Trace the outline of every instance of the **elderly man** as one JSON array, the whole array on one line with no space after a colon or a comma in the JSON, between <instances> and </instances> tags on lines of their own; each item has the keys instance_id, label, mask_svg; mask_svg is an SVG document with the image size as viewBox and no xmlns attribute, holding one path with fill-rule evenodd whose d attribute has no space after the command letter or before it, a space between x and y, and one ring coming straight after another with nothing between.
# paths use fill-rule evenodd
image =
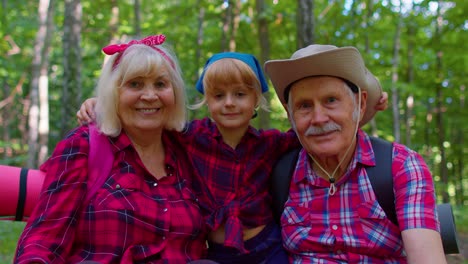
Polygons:
<instances>
[{"instance_id":1,"label":"elderly man","mask_svg":"<svg viewBox=\"0 0 468 264\"><path fill-rule=\"evenodd\" d=\"M368 71L358 50L353 47L340 48L328 45L311 45L295 52L290 59L267 61L264 68L270 77L279 98L286 110L292 126L301 142L303 148L300 152L290 184L289 195L281 219L283 243L289 254L292 263L446 263L439 232L439 223L437 219L434 186L429 169L419 154L399 143L393 143L392 166L396 211L398 226L390 221L377 201L365 168L376 164L369 136L359 128L359 122L364 123L371 119L375 111L370 106L375 105L381 94L381 88L377 79Z\"/></svg>"}]
</instances>

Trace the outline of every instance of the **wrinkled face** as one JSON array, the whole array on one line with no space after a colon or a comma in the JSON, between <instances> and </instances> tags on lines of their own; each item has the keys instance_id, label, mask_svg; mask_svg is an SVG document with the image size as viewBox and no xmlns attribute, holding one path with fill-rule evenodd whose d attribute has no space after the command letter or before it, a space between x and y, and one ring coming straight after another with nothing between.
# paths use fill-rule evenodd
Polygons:
<instances>
[{"instance_id":1,"label":"wrinkled face","mask_svg":"<svg viewBox=\"0 0 468 264\"><path fill-rule=\"evenodd\" d=\"M174 111L175 103L175 98L173 88L168 69L163 65L156 73L145 76L139 76L129 79L119 90L118 115L122 124L122 128L128 131L136 131L137 133L143 131L158 131L163 129Z\"/></svg>"},{"instance_id":2,"label":"wrinkled face","mask_svg":"<svg viewBox=\"0 0 468 264\"><path fill-rule=\"evenodd\" d=\"M359 112L361 117L365 109L366 92L362 92L362 100L361 108L357 109L358 94L353 94L350 89L345 84L343 80L333 77L321 76L319 77L309 77L295 82L291 87L289 95L288 112L292 125L296 132L304 148L311 154L319 158L321 158L344 155L348 147L352 144L352 140L355 134Z\"/></svg>"},{"instance_id":3,"label":"wrinkled face","mask_svg":"<svg viewBox=\"0 0 468 264\"><path fill-rule=\"evenodd\" d=\"M211 116L220 130L231 129L246 129L249 124L254 112L257 99L254 89L245 86L241 84L221 84L205 92L206 102Z\"/></svg>"}]
</instances>

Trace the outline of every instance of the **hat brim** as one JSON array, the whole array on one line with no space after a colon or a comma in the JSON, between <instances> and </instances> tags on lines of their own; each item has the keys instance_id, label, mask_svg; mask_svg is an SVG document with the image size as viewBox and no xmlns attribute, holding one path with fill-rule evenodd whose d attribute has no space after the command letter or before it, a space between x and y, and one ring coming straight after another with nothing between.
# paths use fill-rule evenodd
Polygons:
<instances>
[{"instance_id":1,"label":"hat brim","mask_svg":"<svg viewBox=\"0 0 468 264\"><path fill-rule=\"evenodd\" d=\"M360 124L365 124L374 116L376 112L374 108L382 94L382 90L379 82L371 72L366 68L363 60L358 50L353 47L345 47L341 48L336 48L295 59L273 60L265 62L265 71L269 76L279 99L282 104L285 104L285 91L288 86L297 81L307 77L318 76L331 76L345 79L351 82L367 93L367 107L363 118Z\"/></svg>"}]
</instances>

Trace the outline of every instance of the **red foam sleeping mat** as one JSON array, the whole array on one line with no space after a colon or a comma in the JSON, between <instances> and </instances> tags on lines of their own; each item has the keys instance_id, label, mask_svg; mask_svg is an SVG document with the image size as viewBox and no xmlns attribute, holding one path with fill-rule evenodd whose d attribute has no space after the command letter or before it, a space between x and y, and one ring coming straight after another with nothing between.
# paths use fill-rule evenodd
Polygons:
<instances>
[{"instance_id":1,"label":"red foam sleeping mat","mask_svg":"<svg viewBox=\"0 0 468 264\"><path fill-rule=\"evenodd\" d=\"M45 175L42 171L11 166L0 165L0 220L26 221L31 214L38 200L43 183Z\"/></svg>"}]
</instances>

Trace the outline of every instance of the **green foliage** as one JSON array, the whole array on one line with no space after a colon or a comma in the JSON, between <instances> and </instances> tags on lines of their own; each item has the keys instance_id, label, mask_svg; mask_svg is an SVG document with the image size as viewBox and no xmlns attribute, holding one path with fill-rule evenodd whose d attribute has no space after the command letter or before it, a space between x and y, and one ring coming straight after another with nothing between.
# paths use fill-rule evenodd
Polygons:
<instances>
[{"instance_id":1,"label":"green foliage","mask_svg":"<svg viewBox=\"0 0 468 264\"><path fill-rule=\"evenodd\" d=\"M12 263L14 256L18 239L25 226L25 222L0 221L0 236L1 240L0 253L0 263Z\"/></svg>"},{"instance_id":2,"label":"green foliage","mask_svg":"<svg viewBox=\"0 0 468 264\"><path fill-rule=\"evenodd\" d=\"M466 137L466 95L468 54L465 47L468 40L466 17L467 2L460 0L442 2L442 23L440 36L435 34L437 23L434 1L417 1L412 8L407 7L401 11L390 1L329 1L319 0L314 2L315 42L340 46L354 45L363 53L368 67L380 80L385 91L391 93L394 40L398 18L402 18L399 55L397 88L398 94L398 121L401 128L402 140L406 140L405 129L409 130L411 142L410 147L422 154L431 168L436 180L440 179L440 150L435 116L437 112L435 100L437 87L441 87L444 134L447 142L445 147L452 185L468 174L466 167L468 146L457 142L462 134ZM214 53L230 49L228 40L232 37L237 51L251 53L259 56L262 50L259 43L257 20L265 17L268 21L269 39L269 59L288 58L297 48L297 6L295 1L265 1L265 11L261 14L256 13L256 0L240 1L239 24L235 36L232 27L223 28L223 23L228 16L228 10L222 1L209 0L165 1L140 0L141 34L145 35L164 33L179 59L187 87L189 103L193 104L202 98L193 88L207 58ZM15 92L13 102L0 109L1 132L9 131L10 139L3 139L1 149L15 141L14 157L5 155L2 163L15 164L22 161L27 149L23 139L25 131L20 128L27 127L27 104L29 97L33 48L38 26L37 11L39 1L4 1L0 10L0 96L2 100ZM92 97L104 58L101 48L113 41L126 41L136 37L134 1L81 0L83 9L81 42L82 56L82 87L84 97ZM51 47L49 74L49 98L50 116L49 153L63 136L59 134L62 104L60 100L63 86L63 52L62 47L64 12L64 2L55 1L54 30ZM271 90L270 126L286 131L289 127L286 115L272 90ZM392 107L376 115L378 134L388 139L393 139ZM414 98L410 127L406 127L405 116L407 112L406 100L411 94ZM190 113L190 118L201 118L207 115L206 107ZM438 54L442 54L440 74L436 72ZM118 15L114 29L112 25L113 13ZM412 62L408 59L411 45L413 45ZM413 76L411 82L409 71L411 67ZM8 120L10 124L3 126L4 120ZM466 194L462 194L462 201L466 201Z\"/></svg>"},{"instance_id":3,"label":"green foliage","mask_svg":"<svg viewBox=\"0 0 468 264\"><path fill-rule=\"evenodd\" d=\"M457 233L464 233L464 234L468 233L468 207L466 206L455 206L453 209L453 211L455 222Z\"/></svg>"}]
</instances>

